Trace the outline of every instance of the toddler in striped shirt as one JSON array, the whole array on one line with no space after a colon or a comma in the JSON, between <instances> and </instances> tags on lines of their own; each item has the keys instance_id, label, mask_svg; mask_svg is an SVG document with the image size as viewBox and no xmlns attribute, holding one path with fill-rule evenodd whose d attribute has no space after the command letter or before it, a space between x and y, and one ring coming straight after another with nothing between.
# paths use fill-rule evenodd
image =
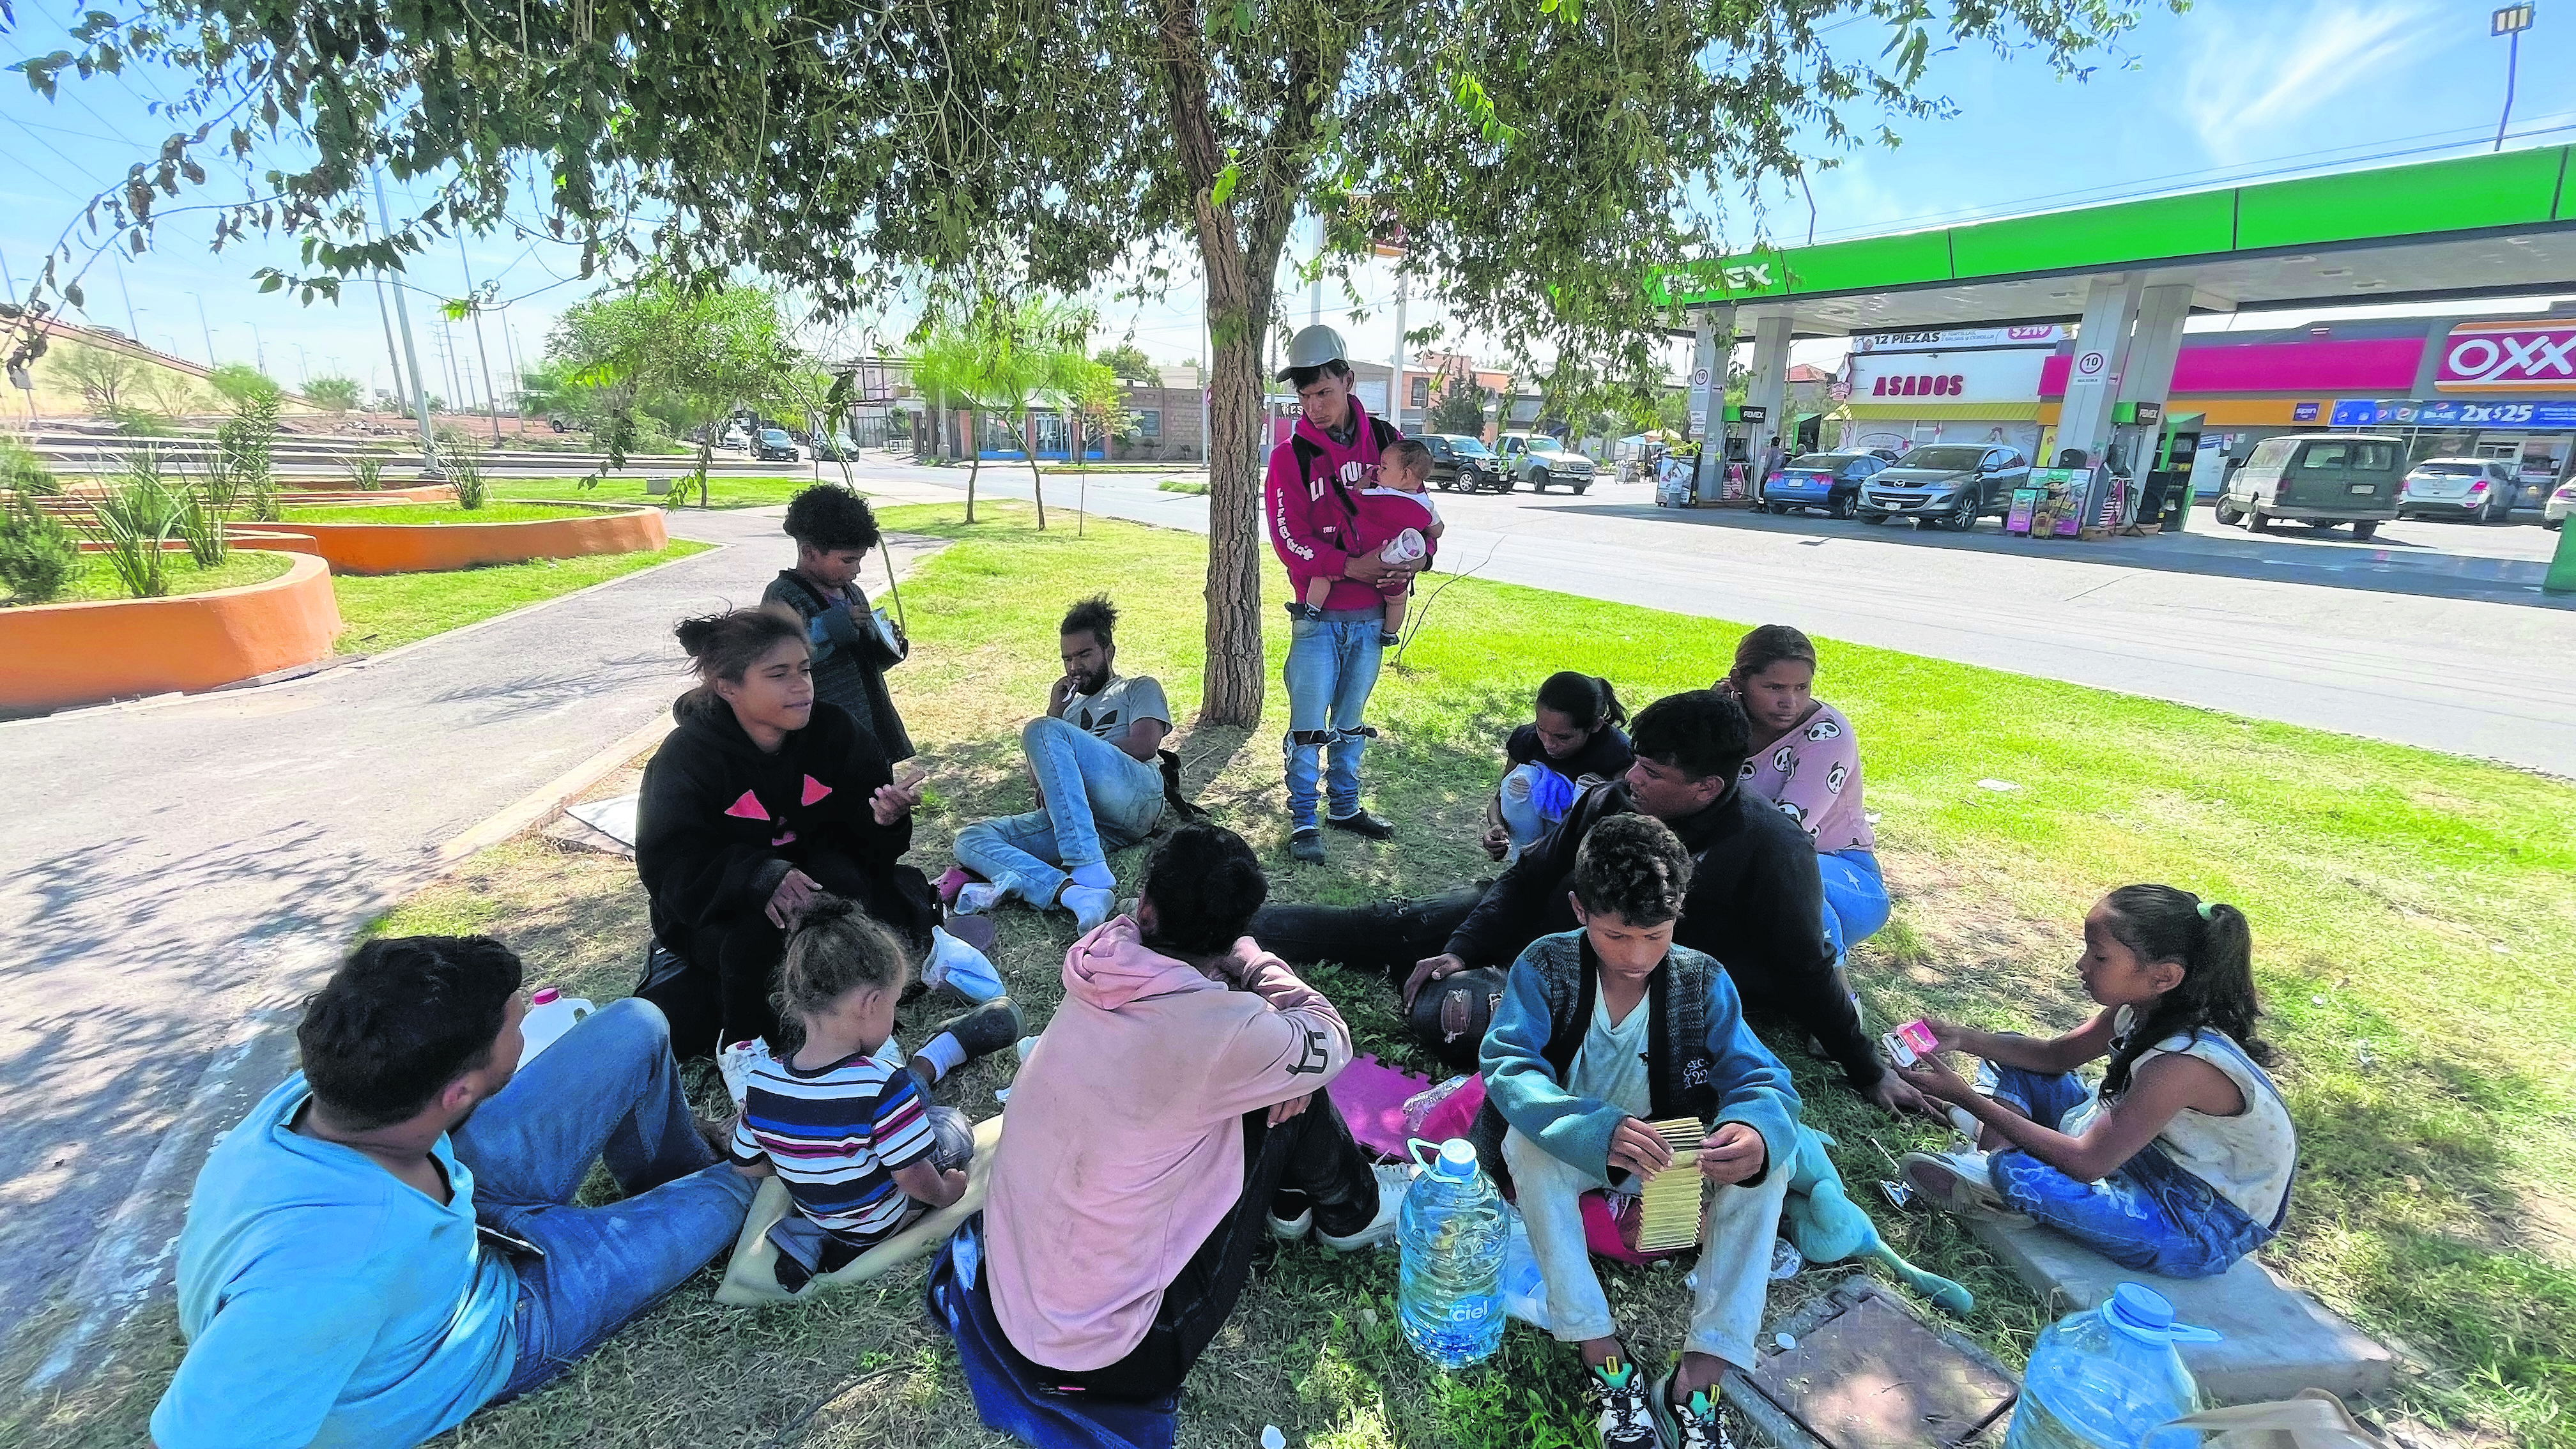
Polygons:
<instances>
[{"instance_id":1,"label":"toddler in striped shirt","mask_svg":"<svg viewBox=\"0 0 2576 1449\"><path fill-rule=\"evenodd\" d=\"M920 1213L954 1203L966 1192L974 1129L961 1111L929 1102L926 1089L962 1062L1016 1036L1017 1014L1006 997L986 1003L938 1033L907 1065L877 1058L892 1034L909 967L905 952L889 931L845 901L827 897L809 908L782 957L778 1003L783 1039L775 1053L754 1057L729 1153L736 1168L750 1176L780 1176L797 1210L770 1230L781 1285L795 1292L814 1276L835 1271L904 1228Z\"/></svg>"}]
</instances>

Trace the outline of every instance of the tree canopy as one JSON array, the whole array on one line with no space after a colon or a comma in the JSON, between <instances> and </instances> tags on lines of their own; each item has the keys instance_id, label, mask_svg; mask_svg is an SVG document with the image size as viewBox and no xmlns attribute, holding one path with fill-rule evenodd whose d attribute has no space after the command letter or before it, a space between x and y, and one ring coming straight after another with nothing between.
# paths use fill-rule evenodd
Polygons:
<instances>
[{"instance_id":1,"label":"tree canopy","mask_svg":"<svg viewBox=\"0 0 2576 1449\"><path fill-rule=\"evenodd\" d=\"M1564 395L1651 383L1664 323L1644 282L1658 271L1754 239L1760 217L1726 217L1724 198L1770 198L1832 151L1945 106L1915 89L1936 46L2019 49L2063 73L2135 24L2134 0L1784 0L1756 7L1691 0L1230 0L819 0L787 9L662 0L621 7L383 6L368 0L142 0L130 15L93 12L75 28L80 47L23 63L32 86L144 62L184 74L169 140L91 208L109 235L146 245L158 206L205 178L203 159L309 148L218 217L217 240L272 226L303 238L303 267L261 283L312 300L366 266L395 268L449 228L498 226L531 158L546 230L581 247L583 268L650 265L691 284L754 270L838 314L872 305L908 266L938 277L1002 255L1031 289L1073 293L1119 271L1151 288L1187 250L1204 279L1215 346L1206 717L1245 724L1259 717L1258 352L1275 319L1272 279L1298 212L1325 217L1333 268L1348 268L1375 238L1402 232L1406 266ZM369 163L441 182L435 201L382 236L366 233L358 201ZM78 301L75 252L46 259L37 285Z\"/></svg>"},{"instance_id":2,"label":"tree canopy","mask_svg":"<svg viewBox=\"0 0 2576 1449\"><path fill-rule=\"evenodd\" d=\"M587 390L594 427L613 464L639 439L643 417L655 418L674 433L706 428L737 407L809 409L813 402L799 384L809 371L804 357L789 343L774 293L752 285L692 290L656 275L631 288L604 293L568 308L548 337L548 358ZM701 435L695 478L702 506L706 501L711 444Z\"/></svg>"}]
</instances>

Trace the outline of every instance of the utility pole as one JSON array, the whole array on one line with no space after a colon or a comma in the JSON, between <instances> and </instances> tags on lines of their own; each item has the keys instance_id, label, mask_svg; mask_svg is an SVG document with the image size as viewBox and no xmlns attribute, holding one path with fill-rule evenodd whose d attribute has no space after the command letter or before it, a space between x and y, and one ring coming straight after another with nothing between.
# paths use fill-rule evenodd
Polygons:
<instances>
[{"instance_id":1,"label":"utility pole","mask_svg":"<svg viewBox=\"0 0 2576 1449\"><path fill-rule=\"evenodd\" d=\"M452 328L442 311L439 323L439 352L443 368L450 387L452 408L470 409L471 399L464 385L456 354Z\"/></svg>"},{"instance_id":2,"label":"utility pole","mask_svg":"<svg viewBox=\"0 0 2576 1449\"><path fill-rule=\"evenodd\" d=\"M206 350L209 373L217 366L214 350L211 339L211 332L201 294L190 293L200 314L201 332Z\"/></svg>"},{"instance_id":3,"label":"utility pole","mask_svg":"<svg viewBox=\"0 0 2576 1449\"><path fill-rule=\"evenodd\" d=\"M2508 72L2502 112L2493 150L2500 152L2514 102L2518 57L2519 35L2534 24L2536 6L2528 0L2495 9L2491 15L2491 35L2503 35L2509 38Z\"/></svg>"},{"instance_id":4,"label":"utility pole","mask_svg":"<svg viewBox=\"0 0 2576 1449\"><path fill-rule=\"evenodd\" d=\"M1396 334L1390 372L1387 418L1400 428L1404 398L1402 394L1407 349L1405 337L1407 293L1405 276L1399 268L1395 280L1395 304ZM1427 411L1421 422L1421 430L1428 431Z\"/></svg>"},{"instance_id":5,"label":"utility pole","mask_svg":"<svg viewBox=\"0 0 2576 1449\"><path fill-rule=\"evenodd\" d=\"M497 447L501 439L497 410L497 399L492 388L488 354L483 334L481 300L476 296L462 229L456 233L466 288L467 302L472 320L493 440Z\"/></svg>"},{"instance_id":6,"label":"utility pole","mask_svg":"<svg viewBox=\"0 0 2576 1449\"><path fill-rule=\"evenodd\" d=\"M139 322L132 303L126 278L124 262L121 257L116 263L116 276L119 283L120 294L128 314L130 340L138 347L144 346L139 327Z\"/></svg>"},{"instance_id":7,"label":"utility pole","mask_svg":"<svg viewBox=\"0 0 2576 1449\"><path fill-rule=\"evenodd\" d=\"M422 443L425 475L435 478L441 474L422 376L418 364L405 300L398 286L393 293L395 312L400 321L404 354L409 364L414 405ZM390 238L392 231L380 168L372 173L380 224Z\"/></svg>"},{"instance_id":8,"label":"utility pole","mask_svg":"<svg viewBox=\"0 0 2576 1449\"><path fill-rule=\"evenodd\" d=\"M504 324L505 356L510 369L509 378L513 400L515 425L524 440L525 427L525 414L523 394L524 377L515 347L515 327L507 320L505 309Z\"/></svg>"}]
</instances>

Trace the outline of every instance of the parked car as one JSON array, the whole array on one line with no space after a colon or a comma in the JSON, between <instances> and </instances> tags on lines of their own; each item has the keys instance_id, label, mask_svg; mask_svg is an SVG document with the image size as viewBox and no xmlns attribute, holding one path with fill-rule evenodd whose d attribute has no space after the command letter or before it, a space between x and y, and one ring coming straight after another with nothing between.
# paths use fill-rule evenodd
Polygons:
<instances>
[{"instance_id":1,"label":"parked car","mask_svg":"<svg viewBox=\"0 0 2576 1449\"><path fill-rule=\"evenodd\" d=\"M2028 483L2032 465L2014 449L2000 444L1928 444L1909 449L1898 461L1869 477L1861 491L1856 515L1865 523L1882 524L1892 517L1913 517L1919 526L1969 531L1981 516L2007 512L2013 490Z\"/></svg>"},{"instance_id":2,"label":"parked car","mask_svg":"<svg viewBox=\"0 0 2576 1449\"><path fill-rule=\"evenodd\" d=\"M760 430L756 450L757 461L798 461L800 457L799 448L783 428L770 427Z\"/></svg>"},{"instance_id":3,"label":"parked car","mask_svg":"<svg viewBox=\"0 0 2576 1449\"><path fill-rule=\"evenodd\" d=\"M819 461L845 462L855 456L855 446L847 438L825 433L817 433L814 438L810 456Z\"/></svg>"},{"instance_id":4,"label":"parked car","mask_svg":"<svg viewBox=\"0 0 2576 1449\"><path fill-rule=\"evenodd\" d=\"M2263 531L2277 517L2301 521L2321 531L2349 521L2356 539L2370 539L2380 523L2397 517L2406 471L2406 444L2398 438L2355 434L2308 434L2271 437L2258 445L2243 468L2230 477L2214 508L2220 524L2244 522L2249 531Z\"/></svg>"},{"instance_id":5,"label":"parked car","mask_svg":"<svg viewBox=\"0 0 2576 1449\"><path fill-rule=\"evenodd\" d=\"M1761 497L1767 510L1777 515L1817 507L1836 519L1850 519L1856 514L1862 481L1888 468L1888 461L1863 451L1801 454L1764 481Z\"/></svg>"},{"instance_id":6,"label":"parked car","mask_svg":"<svg viewBox=\"0 0 2576 1449\"><path fill-rule=\"evenodd\" d=\"M2502 460L2474 458L2437 458L2420 461L2403 478L2398 503L2398 516L2465 518L2488 523L2507 522L2520 486L2514 468Z\"/></svg>"},{"instance_id":7,"label":"parked car","mask_svg":"<svg viewBox=\"0 0 2576 1449\"><path fill-rule=\"evenodd\" d=\"M1525 483L1542 494L1551 483L1568 487L1577 495L1583 494L1595 477L1596 464L1557 439L1541 434L1513 433L1503 435L1497 455L1506 479L1515 485Z\"/></svg>"},{"instance_id":8,"label":"parked car","mask_svg":"<svg viewBox=\"0 0 2576 1449\"><path fill-rule=\"evenodd\" d=\"M742 450L751 444L751 435L739 425L728 425L718 436L717 445L728 449Z\"/></svg>"},{"instance_id":9,"label":"parked car","mask_svg":"<svg viewBox=\"0 0 2576 1449\"><path fill-rule=\"evenodd\" d=\"M1504 472L1499 459L1480 439L1465 435L1422 434L1418 437L1431 454L1430 485L1445 491L1485 491L1512 492L1513 482Z\"/></svg>"},{"instance_id":10,"label":"parked car","mask_svg":"<svg viewBox=\"0 0 2576 1449\"><path fill-rule=\"evenodd\" d=\"M1882 447L1861 450L1870 455L1892 464L1901 458L1902 453L1898 450Z\"/></svg>"},{"instance_id":11,"label":"parked car","mask_svg":"<svg viewBox=\"0 0 2576 1449\"><path fill-rule=\"evenodd\" d=\"M2571 511L2576 511L2576 480L2557 487L2544 503L2543 526L2548 530L2557 531L2562 528Z\"/></svg>"}]
</instances>

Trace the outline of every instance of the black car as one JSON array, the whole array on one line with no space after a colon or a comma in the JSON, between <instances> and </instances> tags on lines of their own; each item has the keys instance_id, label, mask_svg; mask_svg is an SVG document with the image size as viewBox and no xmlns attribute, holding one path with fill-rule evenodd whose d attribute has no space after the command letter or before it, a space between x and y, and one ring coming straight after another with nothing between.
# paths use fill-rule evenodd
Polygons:
<instances>
[{"instance_id":1,"label":"black car","mask_svg":"<svg viewBox=\"0 0 2576 1449\"><path fill-rule=\"evenodd\" d=\"M1418 438L1431 453L1430 486L1447 491L1483 491L1512 492L1512 482L1502 471L1499 461L1480 439L1464 435L1422 434Z\"/></svg>"},{"instance_id":2,"label":"black car","mask_svg":"<svg viewBox=\"0 0 2576 1449\"><path fill-rule=\"evenodd\" d=\"M1804 453L1783 466L1764 482L1761 497L1766 510L1777 515L1818 507L1836 519L1852 519L1857 510L1862 481L1887 468L1888 461L1868 452Z\"/></svg>"},{"instance_id":3,"label":"black car","mask_svg":"<svg viewBox=\"0 0 2576 1449\"><path fill-rule=\"evenodd\" d=\"M760 430L754 440L754 450L757 461L799 461L799 451L793 439L781 428L767 427Z\"/></svg>"},{"instance_id":4,"label":"black car","mask_svg":"<svg viewBox=\"0 0 2576 1449\"><path fill-rule=\"evenodd\" d=\"M1892 517L1913 517L1919 526L1969 531L1982 515L2008 512L2012 491L2028 482L2032 465L2014 449L2002 444L1928 444L1911 449L1895 464L1868 478L1859 501L1858 515L1864 523L1882 524Z\"/></svg>"}]
</instances>

